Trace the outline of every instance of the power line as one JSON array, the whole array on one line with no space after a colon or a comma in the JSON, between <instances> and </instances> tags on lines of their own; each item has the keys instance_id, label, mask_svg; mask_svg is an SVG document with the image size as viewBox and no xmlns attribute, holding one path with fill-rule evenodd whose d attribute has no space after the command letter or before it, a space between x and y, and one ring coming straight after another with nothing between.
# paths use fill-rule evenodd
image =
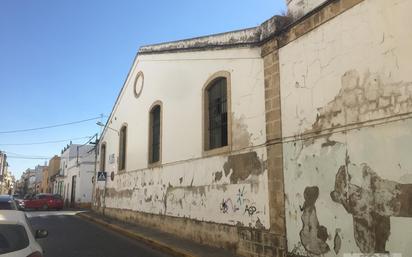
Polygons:
<instances>
[{"instance_id":1,"label":"power line","mask_svg":"<svg viewBox=\"0 0 412 257\"><path fill-rule=\"evenodd\" d=\"M58 143L71 141L85 139L89 139L93 137L94 136L84 136L86 137L82 137L66 139L50 141L37 142L25 143L10 143L2 144L0 143L1 146L24 146L46 144Z\"/></svg>"},{"instance_id":2,"label":"power line","mask_svg":"<svg viewBox=\"0 0 412 257\"><path fill-rule=\"evenodd\" d=\"M7 156L7 158L14 159L21 159L36 160L48 160L52 158L50 157L46 158L34 157L29 157L13 156Z\"/></svg>"},{"instance_id":3,"label":"power line","mask_svg":"<svg viewBox=\"0 0 412 257\"><path fill-rule=\"evenodd\" d=\"M58 124L40 127L35 128L23 129L14 130L6 131L0 131L0 134L5 134L18 133L32 131L47 129L65 126L82 123L90 121L99 119L103 117L103 114L100 116L82 120L65 123Z\"/></svg>"},{"instance_id":4,"label":"power line","mask_svg":"<svg viewBox=\"0 0 412 257\"><path fill-rule=\"evenodd\" d=\"M26 157L41 158L49 158L48 156L40 155L36 155L24 154L16 153L8 151L4 151L7 155L8 158L10 156L8 155L13 155L19 157Z\"/></svg>"}]
</instances>

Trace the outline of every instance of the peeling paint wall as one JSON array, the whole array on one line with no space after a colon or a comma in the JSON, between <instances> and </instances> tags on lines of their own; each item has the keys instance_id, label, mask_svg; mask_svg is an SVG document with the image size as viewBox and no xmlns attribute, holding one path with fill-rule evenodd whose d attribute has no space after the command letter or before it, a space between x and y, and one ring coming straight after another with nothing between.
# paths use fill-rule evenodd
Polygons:
<instances>
[{"instance_id":1,"label":"peeling paint wall","mask_svg":"<svg viewBox=\"0 0 412 257\"><path fill-rule=\"evenodd\" d=\"M406 236L412 228L411 190L412 164L410 149L412 142L412 71L410 63L412 59L412 32L406 24L412 8L412 2L407 0L366 0L283 47L279 51L282 110L282 122L288 251L291 256L341 256L345 253L400 253L404 256L412 256L412 240Z\"/></svg>"},{"instance_id":2,"label":"peeling paint wall","mask_svg":"<svg viewBox=\"0 0 412 257\"><path fill-rule=\"evenodd\" d=\"M265 115L264 96L263 67L259 48L236 48L227 50L140 55L132 69L108 124L112 129L119 130L123 124L127 124L127 147L126 170L119 172L117 168L119 143L117 133L110 129L106 130L100 142L106 142L106 170L109 174L106 189L104 182L97 182L95 193L95 208L101 210L105 207L113 211L136 212L193 221L230 225L234 227L269 228L268 191L267 184ZM228 152L211 156L203 154L202 101L202 91L207 80L218 71L226 71L230 73L231 130L232 142ZM153 167L148 165L149 107L159 99L162 103L162 164ZM136 74L141 71L144 75L144 84L139 98L133 93ZM220 235L215 240L226 241ZM113 171L114 179L109 178ZM204 243L213 244L213 240Z\"/></svg>"},{"instance_id":3,"label":"peeling paint wall","mask_svg":"<svg viewBox=\"0 0 412 257\"><path fill-rule=\"evenodd\" d=\"M106 192L106 206L110 208L117 208L156 214L234 225L249 226L253 227L262 223L266 227L268 226L267 219L268 211L265 200L259 197L266 194L267 188L265 184L267 177L264 161L264 152L261 148L259 151L225 157L212 157L206 161L202 159L196 161L146 170L125 173L116 176L114 187L108 188ZM233 163L233 159L238 160L243 157L249 165L245 167Z\"/></svg>"}]
</instances>

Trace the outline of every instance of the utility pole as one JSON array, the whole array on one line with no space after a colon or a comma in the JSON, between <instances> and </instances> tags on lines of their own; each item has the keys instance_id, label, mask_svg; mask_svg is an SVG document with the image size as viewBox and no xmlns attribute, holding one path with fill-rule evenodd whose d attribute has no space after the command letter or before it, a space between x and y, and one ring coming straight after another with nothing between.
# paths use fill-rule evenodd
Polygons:
<instances>
[{"instance_id":1,"label":"utility pole","mask_svg":"<svg viewBox=\"0 0 412 257\"><path fill-rule=\"evenodd\" d=\"M95 144L94 150L95 154L94 171L94 176L92 180L93 185L92 194L92 207L93 207L95 200L95 190L97 179L97 153L99 146L98 148L99 142L98 137L98 133L95 134L95 139L94 146Z\"/></svg>"}]
</instances>

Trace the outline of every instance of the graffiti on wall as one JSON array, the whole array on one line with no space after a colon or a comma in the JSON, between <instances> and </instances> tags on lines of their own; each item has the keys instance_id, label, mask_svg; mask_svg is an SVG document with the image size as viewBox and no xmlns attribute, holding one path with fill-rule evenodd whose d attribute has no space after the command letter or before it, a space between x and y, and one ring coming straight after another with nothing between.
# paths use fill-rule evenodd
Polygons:
<instances>
[{"instance_id":1,"label":"graffiti on wall","mask_svg":"<svg viewBox=\"0 0 412 257\"><path fill-rule=\"evenodd\" d=\"M245 188L245 186L244 185L241 189L239 188L235 198L236 200L235 202L230 198L223 199L220 205L220 208L221 212L225 214L230 213L237 213L235 212L243 211L243 215L253 216L254 215L259 213L256 206L255 202L247 197L247 192Z\"/></svg>"},{"instance_id":2,"label":"graffiti on wall","mask_svg":"<svg viewBox=\"0 0 412 257\"><path fill-rule=\"evenodd\" d=\"M227 156L219 156L204 160L198 160L181 164L156 168L155 172L151 170L139 170L117 175L114 180L108 187L106 201L108 208L114 208L129 209L148 213L223 223L233 225L249 225L253 227L260 226L268 227L268 216L265 199L266 189L266 162L264 146L258 151L253 151Z\"/></svg>"}]
</instances>

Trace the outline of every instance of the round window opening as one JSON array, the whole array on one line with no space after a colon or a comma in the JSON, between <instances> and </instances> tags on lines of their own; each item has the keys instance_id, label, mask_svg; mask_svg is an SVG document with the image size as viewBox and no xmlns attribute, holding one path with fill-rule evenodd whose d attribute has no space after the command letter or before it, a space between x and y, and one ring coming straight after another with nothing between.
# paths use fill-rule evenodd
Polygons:
<instances>
[{"instance_id":1,"label":"round window opening","mask_svg":"<svg viewBox=\"0 0 412 257\"><path fill-rule=\"evenodd\" d=\"M142 92L144 81L144 77L142 72L139 72L137 75L134 86L134 93L136 98L139 97Z\"/></svg>"}]
</instances>

